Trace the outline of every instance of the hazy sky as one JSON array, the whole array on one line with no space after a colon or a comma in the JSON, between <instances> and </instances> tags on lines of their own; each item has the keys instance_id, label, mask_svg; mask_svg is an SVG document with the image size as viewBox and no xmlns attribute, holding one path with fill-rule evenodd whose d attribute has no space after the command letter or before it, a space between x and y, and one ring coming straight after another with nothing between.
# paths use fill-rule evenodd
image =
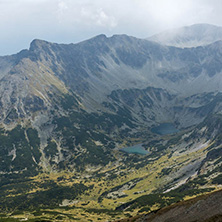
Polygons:
<instances>
[{"instance_id":1,"label":"hazy sky","mask_svg":"<svg viewBox=\"0 0 222 222\"><path fill-rule=\"evenodd\" d=\"M0 39L0 55L12 54L29 47L30 42L35 38L42 39L53 42L64 43L75 43L92 37L99 34L103 33L109 36L116 34L126 34L141 38L144 38L161 31L177 27L199 23L207 23L222 26L222 0L0 0L0 26L1 30Z\"/></svg>"}]
</instances>

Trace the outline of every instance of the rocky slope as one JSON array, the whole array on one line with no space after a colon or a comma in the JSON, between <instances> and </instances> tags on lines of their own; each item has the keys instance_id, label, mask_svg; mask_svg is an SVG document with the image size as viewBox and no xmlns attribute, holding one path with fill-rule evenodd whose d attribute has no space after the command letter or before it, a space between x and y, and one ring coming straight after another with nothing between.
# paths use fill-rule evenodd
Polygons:
<instances>
[{"instance_id":1,"label":"rocky slope","mask_svg":"<svg viewBox=\"0 0 222 222\"><path fill-rule=\"evenodd\" d=\"M34 40L31 44L30 49L10 57L2 57L0 89L1 103L2 110L1 115L2 122L7 121L11 119L28 118L27 114L43 110L50 110L62 95L67 94L74 96L86 111L96 111L100 110L105 112L110 111L105 108L103 104L117 90L127 90L132 89L143 90L149 87L161 88L165 90L173 96L177 95L179 99L196 94L207 92L217 92L222 88L220 75L222 67L221 62L221 41L208 46L183 50L176 48L162 46L148 41L126 36L114 36L110 38L102 35L78 44L63 45L55 44L39 40ZM33 110L29 110L31 106Z\"/></svg>"},{"instance_id":2,"label":"rocky slope","mask_svg":"<svg viewBox=\"0 0 222 222\"><path fill-rule=\"evenodd\" d=\"M150 214L135 218L124 220L122 220L122 222L126 221L131 222L129 221L140 222L165 222L170 221L175 222L179 221L184 222L189 222L193 221L202 222L214 222L214 221L218 222L222 220L222 212L220 207L222 199L222 191L218 191L213 193L209 195L205 195L186 201L175 204L169 207L164 208Z\"/></svg>"}]
</instances>

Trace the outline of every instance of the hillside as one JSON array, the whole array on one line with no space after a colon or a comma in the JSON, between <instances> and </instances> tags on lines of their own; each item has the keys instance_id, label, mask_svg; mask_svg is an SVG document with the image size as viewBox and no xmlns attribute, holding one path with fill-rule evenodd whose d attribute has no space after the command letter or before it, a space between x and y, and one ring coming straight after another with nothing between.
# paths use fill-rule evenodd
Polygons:
<instances>
[{"instance_id":1,"label":"hillside","mask_svg":"<svg viewBox=\"0 0 222 222\"><path fill-rule=\"evenodd\" d=\"M29 49L10 56L0 57L0 204L0 217L3 221L34 220L59 221L96 221L115 220L136 215L145 212L147 213L183 200L211 192L221 187L221 169L222 89L222 41L215 41L210 44L194 48L181 48L163 45L154 42L123 35L115 35L109 38L104 35L100 35L76 44L58 44L36 39L32 41ZM134 150L129 152L127 147Z\"/></svg>"},{"instance_id":2,"label":"hillside","mask_svg":"<svg viewBox=\"0 0 222 222\"><path fill-rule=\"evenodd\" d=\"M129 221L140 222L155 222L170 221L175 222L173 221L189 222L193 221L202 222L209 222L218 221L218 222L222 220L222 215L221 208L217 206L221 206L222 196L222 191L220 190L221 191L214 192L210 194L200 196L189 200L174 204L168 207L166 207L146 215L140 216L138 216L134 218L125 220L120 220L123 222Z\"/></svg>"}]
</instances>

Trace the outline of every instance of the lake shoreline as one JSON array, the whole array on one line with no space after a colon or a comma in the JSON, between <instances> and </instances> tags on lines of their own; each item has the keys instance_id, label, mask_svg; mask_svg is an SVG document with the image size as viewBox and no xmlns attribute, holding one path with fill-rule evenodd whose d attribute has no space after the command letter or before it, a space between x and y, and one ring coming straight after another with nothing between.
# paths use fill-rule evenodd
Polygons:
<instances>
[{"instance_id":1,"label":"lake shoreline","mask_svg":"<svg viewBox=\"0 0 222 222\"><path fill-rule=\"evenodd\" d=\"M150 152L146 150L143 146L143 144L137 144L132 146L121 148L119 150L125 153L132 154L146 155L150 154Z\"/></svg>"}]
</instances>

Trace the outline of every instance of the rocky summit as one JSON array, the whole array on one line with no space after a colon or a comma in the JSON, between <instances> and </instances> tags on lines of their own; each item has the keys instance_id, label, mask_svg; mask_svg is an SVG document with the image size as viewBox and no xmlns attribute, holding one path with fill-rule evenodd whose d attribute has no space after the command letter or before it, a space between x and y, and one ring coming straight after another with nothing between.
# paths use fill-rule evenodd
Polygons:
<instances>
[{"instance_id":1,"label":"rocky summit","mask_svg":"<svg viewBox=\"0 0 222 222\"><path fill-rule=\"evenodd\" d=\"M150 213L178 202L210 193L221 188L222 182L222 148L221 144L222 138L222 27L199 24L154 36L147 39L140 39L125 35L115 35L111 37L100 35L88 40L75 44L58 44L36 39L32 41L28 50L24 50L14 55L0 57L0 221L109 221L133 217L138 214ZM179 214L175 213L175 220Z\"/></svg>"}]
</instances>

